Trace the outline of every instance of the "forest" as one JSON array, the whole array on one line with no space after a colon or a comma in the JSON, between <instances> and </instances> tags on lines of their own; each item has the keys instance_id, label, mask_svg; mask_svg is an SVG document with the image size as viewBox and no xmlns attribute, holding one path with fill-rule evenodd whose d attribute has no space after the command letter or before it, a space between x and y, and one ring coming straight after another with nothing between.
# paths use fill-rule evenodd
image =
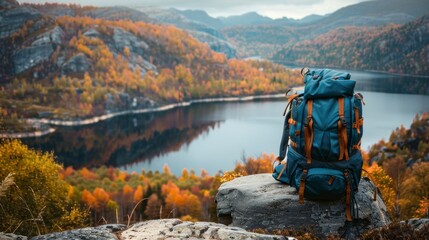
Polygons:
<instances>
[{"instance_id":1,"label":"forest","mask_svg":"<svg viewBox=\"0 0 429 240\"><path fill-rule=\"evenodd\" d=\"M427 27L429 20L429 15L424 16L404 25L394 24L378 27L368 27L348 26L337 28L325 34L320 35L313 38L300 41L296 43L290 44L282 50L273 55L273 60L277 62L300 65L333 67L347 69L374 70L402 74L429 75L429 70L427 62L427 55L429 40L427 37L429 33Z\"/></svg>"},{"instance_id":2,"label":"forest","mask_svg":"<svg viewBox=\"0 0 429 240\"><path fill-rule=\"evenodd\" d=\"M34 235L86 226L110 223L121 223L128 224L149 219L176 218L193 221L217 221L214 199L220 184L238 177L258 173L270 173L275 154L264 154L257 158L247 158L232 170L210 176L204 169L199 173L184 168L180 176L173 175L166 164L162 172L146 172L143 168L140 173L131 173L108 167L74 169L70 167L65 168L55 162L54 153L40 152L29 148L18 140L3 140L0 146L0 177L1 181L0 196L1 213L0 218L0 231L13 232L25 235ZM372 146L370 151L364 154L364 176L369 177L377 186L394 221L404 220L413 217L428 217L429 207L429 183L426 174L429 170L429 113L416 116L410 128L401 126L391 133L390 141L382 141Z\"/></svg>"}]
</instances>

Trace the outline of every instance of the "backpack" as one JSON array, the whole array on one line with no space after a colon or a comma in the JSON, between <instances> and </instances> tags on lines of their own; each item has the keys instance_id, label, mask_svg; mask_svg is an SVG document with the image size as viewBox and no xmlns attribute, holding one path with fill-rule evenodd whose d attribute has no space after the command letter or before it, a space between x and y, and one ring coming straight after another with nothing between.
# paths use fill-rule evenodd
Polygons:
<instances>
[{"instance_id":1,"label":"backpack","mask_svg":"<svg viewBox=\"0 0 429 240\"><path fill-rule=\"evenodd\" d=\"M346 203L346 221L352 221L352 209L355 203L351 203L357 190L361 177L363 160L360 149L363 127L362 107L363 99L362 94L354 94L355 81L350 79L351 74L328 69L314 69L302 68L301 73L304 77L304 91L295 93L289 96L284 115L286 114L278 159L279 163L273 170L273 177L277 180L295 187L299 194L299 203L304 204L304 198L315 200L335 200L345 197ZM282 161L286 156L287 151L287 161Z\"/></svg>"}]
</instances>

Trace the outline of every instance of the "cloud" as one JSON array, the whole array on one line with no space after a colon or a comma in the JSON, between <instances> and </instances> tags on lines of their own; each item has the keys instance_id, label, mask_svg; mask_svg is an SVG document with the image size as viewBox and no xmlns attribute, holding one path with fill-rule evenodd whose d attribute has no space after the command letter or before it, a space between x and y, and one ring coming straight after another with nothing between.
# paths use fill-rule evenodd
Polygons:
<instances>
[{"instance_id":1,"label":"cloud","mask_svg":"<svg viewBox=\"0 0 429 240\"><path fill-rule=\"evenodd\" d=\"M319 14L321 15L333 12L339 8L367 0L280 0L198 0L58 0L54 1L50 0L25 0L20 2L24 2L41 3L48 2L71 3L75 3L83 5L108 6L113 6L118 5L134 7L143 7L148 6L165 8L190 9L197 9L204 10L213 16L222 16L239 15L248 12L257 12L263 15L275 18L285 17L300 18L312 14Z\"/></svg>"}]
</instances>

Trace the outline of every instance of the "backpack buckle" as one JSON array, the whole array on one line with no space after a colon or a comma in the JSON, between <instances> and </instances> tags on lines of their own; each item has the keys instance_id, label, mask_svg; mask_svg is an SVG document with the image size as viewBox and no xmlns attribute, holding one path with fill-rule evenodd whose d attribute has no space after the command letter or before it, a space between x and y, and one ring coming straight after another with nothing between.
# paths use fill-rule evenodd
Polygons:
<instances>
[{"instance_id":1,"label":"backpack buckle","mask_svg":"<svg viewBox=\"0 0 429 240\"><path fill-rule=\"evenodd\" d=\"M347 122L345 118L341 117L343 118L340 119L342 126L346 127L347 126Z\"/></svg>"},{"instance_id":2,"label":"backpack buckle","mask_svg":"<svg viewBox=\"0 0 429 240\"><path fill-rule=\"evenodd\" d=\"M311 120L312 120L312 116L308 116L305 121L304 124L305 127L308 127Z\"/></svg>"}]
</instances>

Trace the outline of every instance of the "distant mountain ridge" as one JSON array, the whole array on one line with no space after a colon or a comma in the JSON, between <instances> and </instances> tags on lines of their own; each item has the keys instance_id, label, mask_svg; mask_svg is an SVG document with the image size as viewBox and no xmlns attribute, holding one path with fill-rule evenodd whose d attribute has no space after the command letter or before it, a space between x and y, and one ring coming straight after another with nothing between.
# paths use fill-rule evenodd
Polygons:
<instances>
[{"instance_id":1,"label":"distant mountain ridge","mask_svg":"<svg viewBox=\"0 0 429 240\"><path fill-rule=\"evenodd\" d=\"M429 76L429 14L406 24L400 26L396 25L374 28L350 27L338 28L309 40L304 41L289 45L274 55L272 60L288 64L293 64L309 66L319 66L336 67L346 69L356 69L375 70L395 73L425 75Z\"/></svg>"}]
</instances>

